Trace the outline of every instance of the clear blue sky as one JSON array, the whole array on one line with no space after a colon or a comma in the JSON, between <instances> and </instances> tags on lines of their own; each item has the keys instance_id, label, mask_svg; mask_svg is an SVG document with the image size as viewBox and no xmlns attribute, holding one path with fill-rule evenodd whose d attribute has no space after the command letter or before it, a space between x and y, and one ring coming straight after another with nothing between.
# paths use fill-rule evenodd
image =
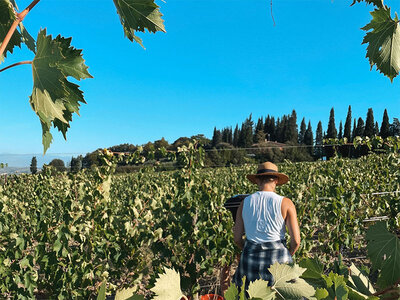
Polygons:
<instances>
[{"instance_id":1,"label":"clear blue sky","mask_svg":"<svg viewBox=\"0 0 400 300\"><path fill-rule=\"evenodd\" d=\"M234 126L252 113L255 118L269 114L277 117L297 110L299 124L303 117L311 121L314 132L318 121L322 120L325 131L331 107L335 108L336 124L345 119L348 105L352 105L353 117L365 117L369 107L373 108L376 120L381 123L383 111L387 107L390 119L400 116L400 81L396 78L393 84L375 70L371 71L365 55L366 46L361 44L364 33L359 29L369 21L369 12L372 7L361 4L350 7L351 0L273 0L273 9L276 25L274 27L270 12L269 0L170 0L158 2L164 15L167 33L141 34L146 50L125 38L112 0L42 0L26 18L25 25L34 37L45 26L50 34L73 37L72 45L83 50L84 57L94 78L79 82L89 104L81 106L81 117L75 116L66 143L59 133L53 130L54 141L48 153L85 153L98 148L124 143L142 144L165 137L171 144L176 138L202 133L211 138L214 127ZM32 73L29 65L14 68L0 74L0 153L42 153L40 122L30 107L28 100L32 87ZM24 48L9 56L2 66L34 57ZM395 1L386 1L398 12L400 5ZM31 1L18 0L21 9Z\"/></svg>"}]
</instances>

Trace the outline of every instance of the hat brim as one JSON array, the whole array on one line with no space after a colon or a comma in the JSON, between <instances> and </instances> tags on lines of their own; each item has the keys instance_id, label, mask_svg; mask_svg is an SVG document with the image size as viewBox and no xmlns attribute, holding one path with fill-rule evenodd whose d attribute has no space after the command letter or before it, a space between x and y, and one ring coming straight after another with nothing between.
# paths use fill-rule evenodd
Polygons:
<instances>
[{"instance_id":1,"label":"hat brim","mask_svg":"<svg viewBox=\"0 0 400 300\"><path fill-rule=\"evenodd\" d=\"M251 174L247 175L247 177L252 183L257 184L256 178L262 176L268 175L277 177L278 181L277 185L282 185L288 182L289 181L289 177L285 174L276 172L277 173L267 172L269 173Z\"/></svg>"}]
</instances>

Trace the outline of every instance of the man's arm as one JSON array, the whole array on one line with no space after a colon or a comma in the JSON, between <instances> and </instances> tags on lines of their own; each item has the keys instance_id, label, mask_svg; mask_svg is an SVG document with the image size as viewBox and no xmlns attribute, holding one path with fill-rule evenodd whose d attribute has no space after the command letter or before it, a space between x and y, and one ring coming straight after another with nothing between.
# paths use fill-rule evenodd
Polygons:
<instances>
[{"instance_id":1,"label":"man's arm","mask_svg":"<svg viewBox=\"0 0 400 300\"><path fill-rule=\"evenodd\" d=\"M244 233L244 224L242 216L243 205L243 201L242 201L237 211L235 225L233 229L234 233L234 240L237 246L241 249L243 249L244 245L243 235Z\"/></svg>"},{"instance_id":2,"label":"man's arm","mask_svg":"<svg viewBox=\"0 0 400 300\"><path fill-rule=\"evenodd\" d=\"M300 245L300 233L299 226L297 218L297 214L296 209L293 203L290 199L286 198L284 198L284 205L286 209L286 215L285 222L286 220L286 225L288 229L290 237L290 244L289 251L292 256L298 249Z\"/></svg>"}]
</instances>

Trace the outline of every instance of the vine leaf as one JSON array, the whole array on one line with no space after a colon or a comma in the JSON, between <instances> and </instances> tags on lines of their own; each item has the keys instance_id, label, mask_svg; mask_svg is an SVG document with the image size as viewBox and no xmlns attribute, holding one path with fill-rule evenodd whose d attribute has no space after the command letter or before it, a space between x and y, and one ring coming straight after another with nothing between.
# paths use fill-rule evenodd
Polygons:
<instances>
[{"instance_id":1,"label":"vine leaf","mask_svg":"<svg viewBox=\"0 0 400 300\"><path fill-rule=\"evenodd\" d=\"M384 288L393 284L400 279L400 241L397 236L387 231L384 222L379 222L368 229L366 237L369 242L367 246L368 255L371 259L372 267L375 269L380 269L381 271L379 275L377 283L380 287Z\"/></svg>"},{"instance_id":2,"label":"vine leaf","mask_svg":"<svg viewBox=\"0 0 400 300\"><path fill-rule=\"evenodd\" d=\"M16 11L18 8L14 0L0 0L0 46L2 42L7 34L13 23L17 18ZM25 43L28 48L33 52L35 52L35 41L31 35L28 32L21 22L19 25L20 33L17 29L12 36L5 50L4 57L0 57L0 64L8 52L12 53L15 46L21 47L21 43Z\"/></svg>"},{"instance_id":3,"label":"vine leaf","mask_svg":"<svg viewBox=\"0 0 400 300\"><path fill-rule=\"evenodd\" d=\"M231 284L224 294L224 298L227 300L236 300L238 296L239 292L238 289L235 284L231 283Z\"/></svg>"},{"instance_id":4,"label":"vine leaf","mask_svg":"<svg viewBox=\"0 0 400 300\"><path fill-rule=\"evenodd\" d=\"M353 6L354 4L362 2L366 2L368 4L372 4L379 8L384 6L383 1L384 0L353 0L353 3L349 6Z\"/></svg>"},{"instance_id":5,"label":"vine leaf","mask_svg":"<svg viewBox=\"0 0 400 300\"><path fill-rule=\"evenodd\" d=\"M9 30L15 20L16 20L16 16L14 8L12 4L9 0L0 0L0 45L1 45ZM17 31L15 31L8 44L2 57L0 57L0 64L6 56L8 52L12 53L15 46L21 47L22 35Z\"/></svg>"},{"instance_id":6,"label":"vine leaf","mask_svg":"<svg viewBox=\"0 0 400 300\"><path fill-rule=\"evenodd\" d=\"M159 6L155 4L154 0L113 0L120 18L121 23L124 29L124 32L127 38L131 41L135 41L141 45L144 48L142 41L139 37L135 35L135 31L145 32L145 28L150 32L155 33L158 31L166 32L165 28L163 23L162 14L159 10Z\"/></svg>"},{"instance_id":7,"label":"vine leaf","mask_svg":"<svg viewBox=\"0 0 400 300\"><path fill-rule=\"evenodd\" d=\"M52 140L50 129L53 125L59 129L62 133L65 139L73 113L79 114L79 110L80 102L86 103L83 97L83 93L79 90L79 86L68 81L67 77L71 76L78 80L92 77L88 72L80 51L70 46L71 38L66 39L58 35L54 40L51 35L47 36L45 28L39 32L37 39L37 52L35 57L32 62L33 78L34 83L32 95L30 97L30 103L33 109L39 117L42 127L42 140L44 148L44 152L46 152Z\"/></svg>"},{"instance_id":8,"label":"vine leaf","mask_svg":"<svg viewBox=\"0 0 400 300\"><path fill-rule=\"evenodd\" d=\"M180 277L179 273L172 269L164 268L165 273L160 275L151 291L157 295L152 299L157 300L178 300L184 296L181 290L180 285Z\"/></svg>"},{"instance_id":9,"label":"vine leaf","mask_svg":"<svg viewBox=\"0 0 400 300\"><path fill-rule=\"evenodd\" d=\"M129 288L125 289L122 289L117 291L115 296L115 300L144 300L144 298L143 296L135 295L134 293L136 290L136 288Z\"/></svg>"},{"instance_id":10,"label":"vine leaf","mask_svg":"<svg viewBox=\"0 0 400 300\"><path fill-rule=\"evenodd\" d=\"M274 278L274 283L272 287L273 289L277 290L277 294L285 299L302 299L303 296L309 298L315 295L315 289L310 285L306 281L300 277L306 269L300 267L296 264L292 266L285 264L274 263L269 269Z\"/></svg>"},{"instance_id":11,"label":"vine leaf","mask_svg":"<svg viewBox=\"0 0 400 300\"><path fill-rule=\"evenodd\" d=\"M259 298L263 300L265 300L274 299L275 295L275 291L274 291L268 286L266 281L258 279L250 283L247 291L250 297L253 298Z\"/></svg>"},{"instance_id":12,"label":"vine leaf","mask_svg":"<svg viewBox=\"0 0 400 300\"><path fill-rule=\"evenodd\" d=\"M390 78L391 82L398 75L400 68L400 29L398 17L396 13L394 19L391 18L390 8L384 6L371 12L372 18L371 22L362 28L363 30L367 31L366 35L363 40L362 44L368 44L366 56L369 60L371 68L375 65L378 70L386 76Z\"/></svg>"}]
</instances>

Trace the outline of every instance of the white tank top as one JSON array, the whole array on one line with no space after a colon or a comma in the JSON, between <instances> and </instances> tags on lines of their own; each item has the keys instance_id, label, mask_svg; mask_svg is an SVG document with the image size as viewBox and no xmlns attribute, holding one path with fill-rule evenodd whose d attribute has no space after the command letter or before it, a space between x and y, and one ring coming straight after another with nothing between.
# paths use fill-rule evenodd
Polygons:
<instances>
[{"instance_id":1,"label":"white tank top","mask_svg":"<svg viewBox=\"0 0 400 300\"><path fill-rule=\"evenodd\" d=\"M250 195L244 199L242 214L246 236L247 239L254 242L259 243L276 241L284 239L286 230L285 226L285 222L282 216L281 209L281 204L284 197L279 195L274 192L259 191Z\"/></svg>"}]
</instances>

